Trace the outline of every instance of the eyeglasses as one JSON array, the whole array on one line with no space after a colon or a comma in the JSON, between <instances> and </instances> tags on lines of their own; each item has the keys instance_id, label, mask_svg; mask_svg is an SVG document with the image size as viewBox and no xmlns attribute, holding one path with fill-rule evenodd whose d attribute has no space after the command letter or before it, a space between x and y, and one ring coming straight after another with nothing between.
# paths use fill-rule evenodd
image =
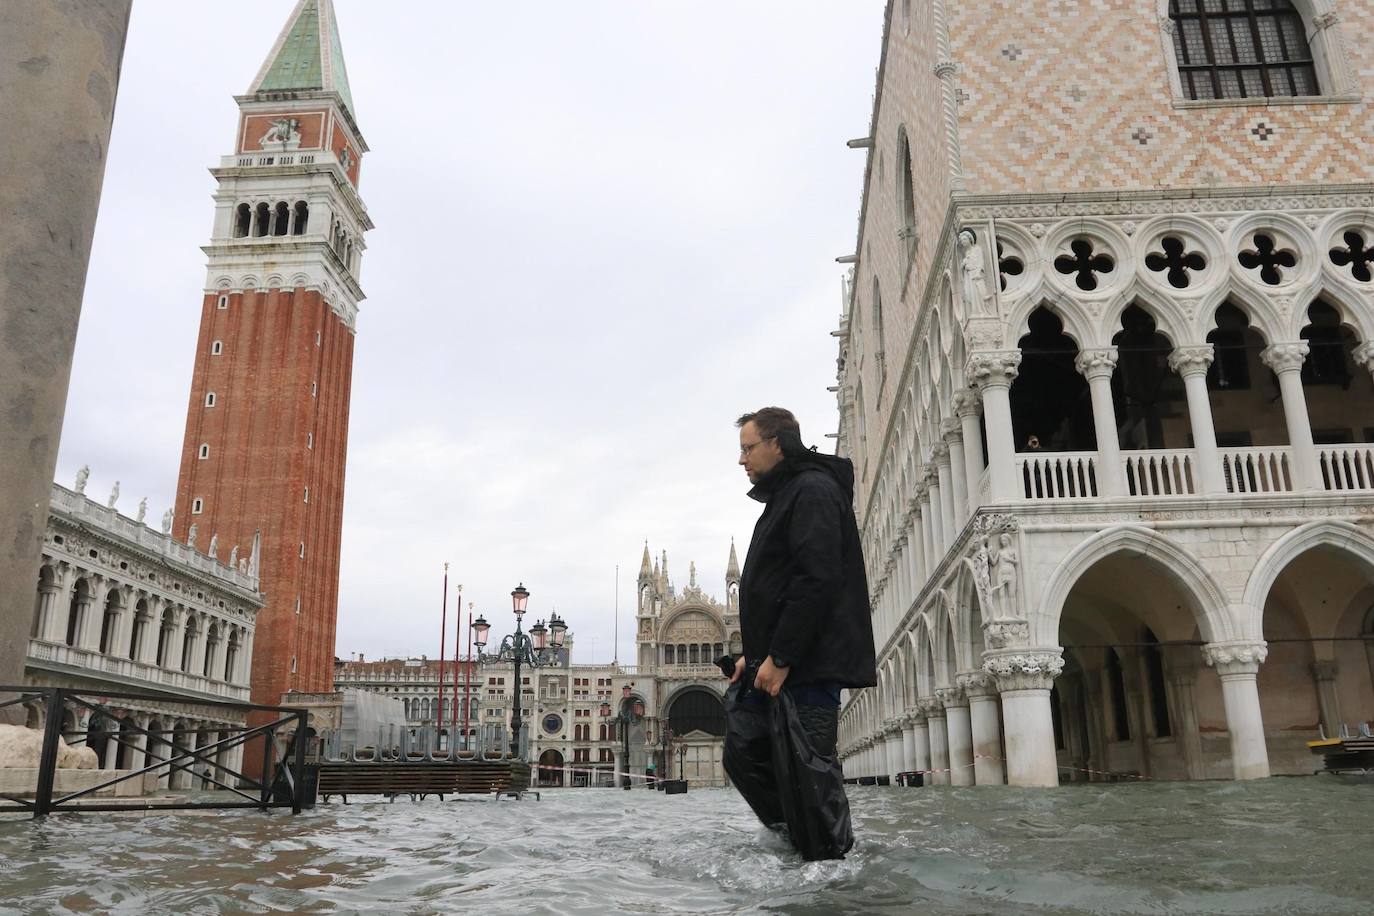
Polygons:
<instances>
[{"instance_id":1,"label":"eyeglasses","mask_svg":"<svg viewBox=\"0 0 1374 916\"><path fill-rule=\"evenodd\" d=\"M757 442L747 445L742 446L740 449L740 457L747 457L752 450L765 442L777 437L765 437Z\"/></svg>"}]
</instances>

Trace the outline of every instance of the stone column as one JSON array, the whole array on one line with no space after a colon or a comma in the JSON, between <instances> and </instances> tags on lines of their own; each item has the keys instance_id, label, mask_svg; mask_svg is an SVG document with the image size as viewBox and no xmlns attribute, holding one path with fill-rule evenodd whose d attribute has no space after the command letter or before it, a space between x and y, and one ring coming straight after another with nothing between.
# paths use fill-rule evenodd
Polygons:
<instances>
[{"instance_id":1,"label":"stone column","mask_svg":"<svg viewBox=\"0 0 1374 916\"><path fill-rule=\"evenodd\" d=\"M1200 346L1176 347L1168 358L1169 367L1183 378L1193 441L1195 482L1198 492L1202 494L1225 493L1225 488L1206 379L1207 372L1214 359L1214 350L1211 344Z\"/></svg>"},{"instance_id":2,"label":"stone column","mask_svg":"<svg viewBox=\"0 0 1374 916\"><path fill-rule=\"evenodd\" d=\"M939 456L932 456L932 464L927 467L927 490L931 512L930 517L932 557L931 570L936 569L942 561L948 546L948 529L946 523L947 514L945 508L947 497L942 494L938 469Z\"/></svg>"},{"instance_id":3,"label":"stone column","mask_svg":"<svg viewBox=\"0 0 1374 916\"><path fill-rule=\"evenodd\" d=\"M930 756L931 760L930 764L929 783L933 785L950 785L948 741L948 733L944 705L938 698L931 698L923 701L926 714Z\"/></svg>"},{"instance_id":4,"label":"stone column","mask_svg":"<svg viewBox=\"0 0 1374 916\"><path fill-rule=\"evenodd\" d=\"M40 605L37 635L39 639L50 642L61 642L65 631L65 613L58 613L65 584L65 575L55 566L53 582L39 588Z\"/></svg>"},{"instance_id":5,"label":"stone column","mask_svg":"<svg viewBox=\"0 0 1374 916\"><path fill-rule=\"evenodd\" d=\"M1171 711L1176 738L1182 751L1189 779L1198 780L1206 777L1200 738L1200 732L1194 695L1194 687L1196 679L1196 664L1190 651L1187 661L1176 653L1166 655L1167 675L1171 691Z\"/></svg>"},{"instance_id":6,"label":"stone column","mask_svg":"<svg viewBox=\"0 0 1374 916\"><path fill-rule=\"evenodd\" d=\"M255 630L248 630L241 643L239 668L238 678L236 682L239 686L248 686L250 681L253 653ZM476 686L474 682L473 694L472 698L475 706Z\"/></svg>"},{"instance_id":7,"label":"stone column","mask_svg":"<svg viewBox=\"0 0 1374 916\"><path fill-rule=\"evenodd\" d=\"M969 385L981 393L986 428L990 485L990 497L993 502L1003 502L1022 498L1022 488L1015 475L1015 448L1009 400L1009 387L1017 375L1022 356L1019 350L977 351L970 356L966 370Z\"/></svg>"},{"instance_id":8,"label":"stone column","mask_svg":"<svg viewBox=\"0 0 1374 916\"><path fill-rule=\"evenodd\" d=\"M983 668L995 677L1001 695L1005 733L1007 781L1009 785L1051 787L1058 785L1058 773L1049 690L1064 665L1059 649L1037 648L1000 650L988 654Z\"/></svg>"},{"instance_id":9,"label":"stone column","mask_svg":"<svg viewBox=\"0 0 1374 916\"><path fill-rule=\"evenodd\" d=\"M941 546L941 557L947 551L957 536L959 528L956 522L952 481L952 465L948 446L943 442L937 442L934 448L934 453L940 497L941 528L943 535Z\"/></svg>"},{"instance_id":10,"label":"stone column","mask_svg":"<svg viewBox=\"0 0 1374 916\"><path fill-rule=\"evenodd\" d=\"M1330 738L1339 737L1342 718L1336 682L1339 670L1338 663L1333 659L1318 659L1312 663L1311 669L1317 690L1321 720L1326 736Z\"/></svg>"},{"instance_id":11,"label":"stone column","mask_svg":"<svg viewBox=\"0 0 1374 916\"><path fill-rule=\"evenodd\" d=\"M931 508L931 502L928 483L923 480L918 489L921 498L920 521L925 564L925 577L927 581L933 574L938 560L935 553L935 516Z\"/></svg>"},{"instance_id":12,"label":"stone column","mask_svg":"<svg viewBox=\"0 0 1374 916\"><path fill-rule=\"evenodd\" d=\"M186 612L184 608L178 606L173 608L172 630L167 639L164 668L169 671L180 671L182 666L182 653L184 642L186 623Z\"/></svg>"},{"instance_id":13,"label":"stone column","mask_svg":"<svg viewBox=\"0 0 1374 916\"><path fill-rule=\"evenodd\" d=\"M146 753L148 738L144 733L133 733L131 740L133 746L130 750L129 759L129 769L137 770L147 765ZM148 716L140 714L134 716L134 721L137 726L144 729L148 727L150 721ZM141 786L143 782L143 777L139 777L138 781Z\"/></svg>"},{"instance_id":14,"label":"stone column","mask_svg":"<svg viewBox=\"0 0 1374 916\"><path fill-rule=\"evenodd\" d=\"M1302 341L1272 344L1261 352L1261 361L1277 374L1290 446L1292 482L1295 490L1323 489L1300 373L1309 351L1309 345Z\"/></svg>"},{"instance_id":15,"label":"stone column","mask_svg":"<svg viewBox=\"0 0 1374 916\"><path fill-rule=\"evenodd\" d=\"M151 595L148 599L148 611L149 617L146 625L138 661L148 665L156 665L157 659L157 651L162 625L162 615L165 605L163 599Z\"/></svg>"},{"instance_id":16,"label":"stone column","mask_svg":"<svg viewBox=\"0 0 1374 916\"><path fill-rule=\"evenodd\" d=\"M84 0L57 4L46 0L8 0L0 6L0 176L0 323L0 512L8 531L0 551L0 684L23 683L33 598L64 416L74 346L103 176L131 0ZM23 725L23 708L17 705L0 709L0 721Z\"/></svg>"},{"instance_id":17,"label":"stone column","mask_svg":"<svg viewBox=\"0 0 1374 916\"><path fill-rule=\"evenodd\" d=\"M887 721L886 726L887 771L895 786L897 774L902 772L903 740L900 720L892 718Z\"/></svg>"},{"instance_id":18,"label":"stone column","mask_svg":"<svg viewBox=\"0 0 1374 916\"><path fill-rule=\"evenodd\" d=\"M948 418L941 422L943 438L949 454L952 505L954 524L952 531L956 533L963 528L964 523L970 515L969 504L969 482L960 421L954 418Z\"/></svg>"},{"instance_id":19,"label":"stone column","mask_svg":"<svg viewBox=\"0 0 1374 916\"><path fill-rule=\"evenodd\" d=\"M916 719L908 710L904 715L900 717L902 737L902 754L901 771L909 773L918 770L916 747Z\"/></svg>"},{"instance_id":20,"label":"stone column","mask_svg":"<svg viewBox=\"0 0 1374 916\"><path fill-rule=\"evenodd\" d=\"M984 671L976 671L960 675L959 681L968 699L972 740L975 784L980 786L987 785L999 785L1005 783L1005 771L1002 760L1001 739L1001 718L995 679Z\"/></svg>"},{"instance_id":21,"label":"stone column","mask_svg":"<svg viewBox=\"0 0 1374 916\"><path fill-rule=\"evenodd\" d=\"M969 706L961 688L953 686L937 689L937 694L945 707L950 777L950 784L957 786L974 785L973 749Z\"/></svg>"},{"instance_id":22,"label":"stone column","mask_svg":"<svg viewBox=\"0 0 1374 916\"><path fill-rule=\"evenodd\" d=\"M922 707L916 706L909 717L913 723L914 769L926 775L924 781L927 785L930 781L928 772L931 768L931 763L928 724Z\"/></svg>"},{"instance_id":23,"label":"stone column","mask_svg":"<svg viewBox=\"0 0 1374 916\"><path fill-rule=\"evenodd\" d=\"M908 505L908 515L910 526L908 557L910 575L912 583L912 601L921 592L926 580L924 550L919 499L911 499Z\"/></svg>"},{"instance_id":24,"label":"stone column","mask_svg":"<svg viewBox=\"0 0 1374 916\"><path fill-rule=\"evenodd\" d=\"M90 577L90 588L85 599L76 602L77 627L75 635L75 647L93 652L98 649L100 630L100 619L103 614L103 600L108 589L102 578L96 574Z\"/></svg>"},{"instance_id":25,"label":"stone column","mask_svg":"<svg viewBox=\"0 0 1374 916\"><path fill-rule=\"evenodd\" d=\"M976 512L981 504L980 484L982 475L986 466L979 421L981 413L981 403L976 389L965 389L955 393L954 408L960 424L962 452L964 461L968 511L971 515Z\"/></svg>"},{"instance_id":26,"label":"stone column","mask_svg":"<svg viewBox=\"0 0 1374 916\"><path fill-rule=\"evenodd\" d=\"M1127 492L1118 434L1111 383L1118 359L1116 347L1081 350L1075 362L1076 367L1088 380L1092 405L1097 446L1097 470L1098 496L1121 496Z\"/></svg>"},{"instance_id":27,"label":"stone column","mask_svg":"<svg viewBox=\"0 0 1374 916\"><path fill-rule=\"evenodd\" d=\"M1269 777L1270 773L1257 685L1258 668L1267 656L1267 646L1263 641L1208 643L1203 649L1206 662L1215 668L1221 679L1224 705L1231 745L1234 779L1249 779Z\"/></svg>"}]
</instances>

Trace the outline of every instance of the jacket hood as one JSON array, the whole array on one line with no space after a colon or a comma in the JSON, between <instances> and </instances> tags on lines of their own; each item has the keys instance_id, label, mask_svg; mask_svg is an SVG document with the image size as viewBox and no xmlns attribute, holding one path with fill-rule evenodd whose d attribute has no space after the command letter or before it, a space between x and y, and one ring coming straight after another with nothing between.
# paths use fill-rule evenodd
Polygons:
<instances>
[{"instance_id":1,"label":"jacket hood","mask_svg":"<svg viewBox=\"0 0 1374 916\"><path fill-rule=\"evenodd\" d=\"M845 494L845 500L852 501L855 494L855 467L853 461L837 455L826 455L802 444L800 435L784 429L778 436L778 448L782 449L783 463L777 468L784 473L779 477L788 477L810 467L829 475Z\"/></svg>"}]
</instances>

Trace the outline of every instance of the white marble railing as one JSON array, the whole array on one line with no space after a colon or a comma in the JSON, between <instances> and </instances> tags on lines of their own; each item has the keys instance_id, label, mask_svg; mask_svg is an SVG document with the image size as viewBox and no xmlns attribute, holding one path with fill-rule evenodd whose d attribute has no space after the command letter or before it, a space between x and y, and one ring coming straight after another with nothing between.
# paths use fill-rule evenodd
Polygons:
<instances>
[{"instance_id":1,"label":"white marble railing","mask_svg":"<svg viewBox=\"0 0 1374 916\"><path fill-rule=\"evenodd\" d=\"M1318 461L1324 485L1327 490L1346 491L1374 491L1374 445L1351 445L1318 446Z\"/></svg>"},{"instance_id":2,"label":"white marble railing","mask_svg":"<svg viewBox=\"0 0 1374 916\"><path fill-rule=\"evenodd\" d=\"M1265 447L1231 448L1222 449L1220 453L1223 477L1228 492L1249 494L1290 492L1294 489L1292 480L1290 451L1288 447L1269 446Z\"/></svg>"},{"instance_id":3,"label":"white marble railing","mask_svg":"<svg viewBox=\"0 0 1374 916\"><path fill-rule=\"evenodd\" d=\"M184 567L190 568L247 591L256 592L259 584L257 572L243 572L180 542L139 522L121 515L116 509L98 503L85 496L53 483L51 494L51 505L67 515L155 554L166 556Z\"/></svg>"},{"instance_id":4,"label":"white marble railing","mask_svg":"<svg viewBox=\"0 0 1374 916\"><path fill-rule=\"evenodd\" d=\"M1075 452L1035 453L1018 453L1015 461L1017 478L1021 481L1025 498L1032 500L1078 498L1089 498L1097 495L1096 471L1097 452Z\"/></svg>"},{"instance_id":5,"label":"white marble railing","mask_svg":"<svg viewBox=\"0 0 1374 916\"><path fill-rule=\"evenodd\" d=\"M1131 496L1166 496L1191 495L1197 492L1193 464L1193 452L1189 450L1133 450L1122 453L1125 466L1127 490Z\"/></svg>"},{"instance_id":6,"label":"white marble railing","mask_svg":"<svg viewBox=\"0 0 1374 916\"><path fill-rule=\"evenodd\" d=\"M237 702L247 702L250 688L186 672L165 669L158 666L105 654L95 651L30 638L28 648L28 658L40 662L49 662L90 671L93 675L108 674L131 681L142 682L151 687L195 692Z\"/></svg>"}]
</instances>

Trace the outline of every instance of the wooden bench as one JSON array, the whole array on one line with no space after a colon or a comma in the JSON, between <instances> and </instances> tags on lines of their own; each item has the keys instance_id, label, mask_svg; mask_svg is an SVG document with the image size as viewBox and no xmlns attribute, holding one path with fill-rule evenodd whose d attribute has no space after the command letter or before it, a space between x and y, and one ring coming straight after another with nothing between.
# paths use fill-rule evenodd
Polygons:
<instances>
[{"instance_id":1,"label":"wooden bench","mask_svg":"<svg viewBox=\"0 0 1374 916\"><path fill-rule=\"evenodd\" d=\"M393 801L398 794L422 798L428 795L467 794L521 793L528 789L531 776L530 764L519 760L489 761L321 762L318 766L317 794L327 802L332 795L340 795L347 805L349 795L383 795Z\"/></svg>"}]
</instances>

